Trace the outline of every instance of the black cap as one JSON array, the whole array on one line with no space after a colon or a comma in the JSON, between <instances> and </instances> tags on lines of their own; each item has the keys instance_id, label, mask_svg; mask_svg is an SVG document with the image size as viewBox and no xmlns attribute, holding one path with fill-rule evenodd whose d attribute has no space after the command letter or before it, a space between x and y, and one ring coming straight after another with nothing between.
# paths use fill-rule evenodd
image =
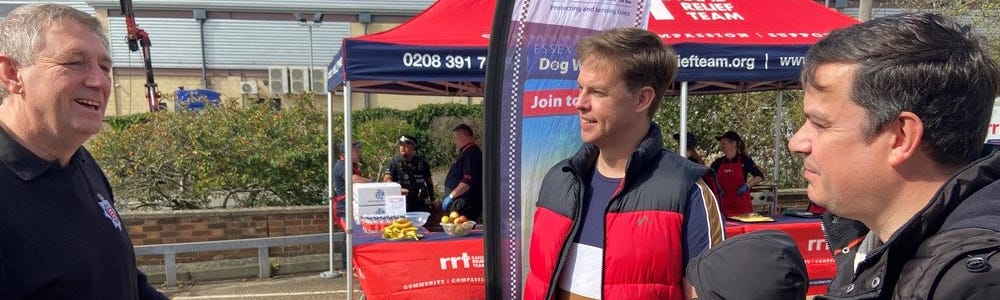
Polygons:
<instances>
[{"instance_id":1,"label":"black cap","mask_svg":"<svg viewBox=\"0 0 1000 300\"><path fill-rule=\"evenodd\" d=\"M739 134L738 134L734 131L728 131L721 135L722 136L718 136L717 135L716 140L720 140L723 138L729 139L737 142L740 143L742 142L742 139Z\"/></svg>"},{"instance_id":2,"label":"black cap","mask_svg":"<svg viewBox=\"0 0 1000 300\"><path fill-rule=\"evenodd\" d=\"M398 145L405 144L409 144L415 147L416 147L417 144L415 138L405 135L401 135L397 140L396 144Z\"/></svg>"},{"instance_id":3,"label":"black cap","mask_svg":"<svg viewBox=\"0 0 1000 300\"><path fill-rule=\"evenodd\" d=\"M700 299L805 299L808 287L808 277L804 260L795 243L786 233L775 230L763 230L735 236L704 252L689 262L686 272L686 277L695 288Z\"/></svg>"},{"instance_id":4,"label":"black cap","mask_svg":"<svg viewBox=\"0 0 1000 300\"><path fill-rule=\"evenodd\" d=\"M352 141L352 148L356 149L360 149L361 147L360 143L359 143L356 141ZM341 143L341 150L342 148L344 152L341 153L346 153L346 152L348 149L344 143Z\"/></svg>"},{"instance_id":5,"label":"black cap","mask_svg":"<svg viewBox=\"0 0 1000 300\"><path fill-rule=\"evenodd\" d=\"M697 137L692 133L690 132L686 132L687 146L687 148L692 149L696 148L698 141ZM673 135L673 139L679 141L679 133L674 133Z\"/></svg>"}]
</instances>

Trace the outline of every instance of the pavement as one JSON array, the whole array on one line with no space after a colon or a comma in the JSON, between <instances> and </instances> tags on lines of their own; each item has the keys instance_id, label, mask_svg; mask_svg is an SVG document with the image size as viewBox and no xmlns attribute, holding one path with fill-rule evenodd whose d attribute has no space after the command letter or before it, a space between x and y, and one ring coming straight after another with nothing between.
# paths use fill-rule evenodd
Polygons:
<instances>
[{"instance_id":1,"label":"pavement","mask_svg":"<svg viewBox=\"0 0 1000 300\"><path fill-rule=\"evenodd\" d=\"M159 287L158 289L172 299L179 300L224 299L269 300L290 300L347 299L346 280L343 276L336 278L321 278L319 273L310 274L279 276L266 279L254 279L201 283L187 283L172 287ZM364 299L360 290L360 286L355 278L352 285L354 299Z\"/></svg>"}]
</instances>

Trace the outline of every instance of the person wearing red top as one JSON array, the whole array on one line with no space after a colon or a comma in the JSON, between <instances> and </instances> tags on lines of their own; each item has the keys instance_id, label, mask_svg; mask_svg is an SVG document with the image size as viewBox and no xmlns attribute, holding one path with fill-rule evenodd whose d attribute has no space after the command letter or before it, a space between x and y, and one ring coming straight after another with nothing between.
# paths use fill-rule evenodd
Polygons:
<instances>
[{"instance_id":1,"label":"person wearing red top","mask_svg":"<svg viewBox=\"0 0 1000 300\"><path fill-rule=\"evenodd\" d=\"M581 145L577 153L551 167L542 181L534 216L529 249L529 273L525 281L524 299L688 299L696 296L684 278L684 269L691 258L721 242L724 231L713 194L700 178L711 170L663 148L662 131L652 120L669 83L677 72L676 53L664 46L659 36L639 28L617 28L582 39L577 46L579 98L574 104L579 113Z\"/></svg>"},{"instance_id":2,"label":"person wearing red top","mask_svg":"<svg viewBox=\"0 0 1000 300\"><path fill-rule=\"evenodd\" d=\"M715 138L720 141L720 146L724 156L717 159L710 165L714 171L718 182L719 204L724 216L728 217L746 214L753 212L749 189L763 181L763 174L752 160L746 153L745 144L741 137L735 131L728 131L722 135Z\"/></svg>"},{"instance_id":3,"label":"person wearing red top","mask_svg":"<svg viewBox=\"0 0 1000 300\"><path fill-rule=\"evenodd\" d=\"M344 153L341 153L338 161L334 164L332 172L333 173L334 199L336 212L339 220L345 218L346 208L344 200L346 196L346 184L345 171L346 165ZM361 157L360 144L357 142L352 142L350 149L352 152L352 183L366 183L371 182L368 178L364 177L357 163ZM342 270L346 268L346 244L341 252L341 266ZM343 271L333 273L333 277L338 277L343 276ZM343 148L346 154L347 149L346 144ZM339 225L344 228L344 224Z\"/></svg>"}]
</instances>

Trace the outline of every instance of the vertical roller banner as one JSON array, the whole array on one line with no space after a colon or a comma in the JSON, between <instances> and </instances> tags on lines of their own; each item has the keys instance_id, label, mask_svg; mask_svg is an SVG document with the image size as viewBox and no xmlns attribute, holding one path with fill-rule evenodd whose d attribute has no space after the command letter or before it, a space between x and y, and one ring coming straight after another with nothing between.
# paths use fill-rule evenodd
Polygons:
<instances>
[{"instance_id":1,"label":"vertical roller banner","mask_svg":"<svg viewBox=\"0 0 1000 300\"><path fill-rule=\"evenodd\" d=\"M487 294L490 299L522 299L523 277L527 273L528 249L532 227L546 224L531 224L541 182L546 172L559 161L573 155L581 145L579 117L574 105L578 98L577 76L580 63L575 57L575 45L582 38L610 28L623 27L646 27L646 19L649 13L647 0L519 0L508 6L498 1L490 48L485 97L486 140L485 167L487 184L485 201L496 201L497 205L487 205L487 277Z\"/></svg>"}]
</instances>

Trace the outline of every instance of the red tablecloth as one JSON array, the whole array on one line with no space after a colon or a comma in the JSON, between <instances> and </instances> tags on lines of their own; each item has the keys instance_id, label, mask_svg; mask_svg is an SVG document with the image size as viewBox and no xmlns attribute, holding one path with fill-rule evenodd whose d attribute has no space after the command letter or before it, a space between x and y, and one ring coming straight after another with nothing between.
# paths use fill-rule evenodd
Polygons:
<instances>
[{"instance_id":1,"label":"red tablecloth","mask_svg":"<svg viewBox=\"0 0 1000 300\"><path fill-rule=\"evenodd\" d=\"M794 239L806 263L808 275L810 280L809 295L822 294L826 292L827 286L832 280L836 271L836 266L818 219L806 219L783 216L778 216L775 222L761 223L743 223L735 221L727 221L726 228L727 237L755 231L772 229L786 232Z\"/></svg>"},{"instance_id":2,"label":"red tablecloth","mask_svg":"<svg viewBox=\"0 0 1000 300\"><path fill-rule=\"evenodd\" d=\"M481 230L475 230L466 237L454 238L440 232L425 232L425 238L419 241L386 241L375 235L361 233L355 235L353 257L354 269L366 298L370 300L389 299L485 299L483 234Z\"/></svg>"}]
</instances>

